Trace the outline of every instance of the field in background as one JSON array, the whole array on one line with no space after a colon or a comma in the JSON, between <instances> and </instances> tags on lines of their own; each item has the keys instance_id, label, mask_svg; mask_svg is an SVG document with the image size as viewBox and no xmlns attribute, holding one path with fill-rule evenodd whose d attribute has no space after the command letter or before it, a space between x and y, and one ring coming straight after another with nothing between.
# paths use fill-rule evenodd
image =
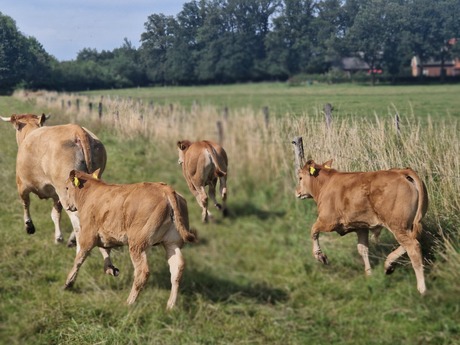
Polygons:
<instances>
[{"instance_id":1,"label":"field in background","mask_svg":"<svg viewBox=\"0 0 460 345\"><path fill-rule=\"evenodd\" d=\"M37 229L35 236L27 236L22 225L22 215L14 183L14 163L16 148L13 129L6 123L0 124L0 161L2 168L0 211L0 269L2 273L0 311L0 343L69 344L147 344L280 344L326 343L331 344L454 344L460 335L458 300L460 292L459 217L460 153L458 112L451 114L426 106L423 117L416 112L402 117L399 136L388 110L364 118L359 114L359 95L349 94L358 107L347 110L355 116L336 116L330 129L325 125L319 104L302 116L270 116L268 123L259 107L230 105L228 116L224 116L221 106L174 103L173 107L137 100L139 94L147 91L138 89L132 99L119 99L104 93L102 119L97 114L97 103L100 97L49 93L29 94L18 93L15 98L0 98L0 112L4 117L14 112L52 112L51 124L78 122L93 130L107 146L109 158L104 179L111 182L163 181L172 185L187 198L193 226L199 229L201 244L185 247L184 254L187 264L176 310L169 314L164 310L169 291L169 273L161 248L152 248L149 259L152 273L148 285L133 308L124 306L132 281L132 267L126 250L115 251L114 261L122 271L119 278L102 275L102 261L96 249L83 266L74 293L61 290L65 277L73 262L74 250L54 245L52 240L51 203L32 199L32 213ZM309 231L317 210L312 201L299 201L294 198L295 179L291 139L297 135L303 136L306 155L321 161L334 157L334 166L342 170L369 170L408 165L416 169L427 183L431 200L430 210L425 222L424 253L431 260L426 269L428 293L423 299L418 295L414 273L407 259L387 278L383 273L383 260L396 243L386 231L380 243L369 248L375 275L365 278L354 235L322 234L322 245L332 263L322 267L312 259ZM229 154L229 206L232 214L225 220L216 214L216 223L200 225L200 210L187 188L177 164L176 141L180 139L219 138L217 122L223 127L223 142ZM429 104L439 104L434 95L449 94L434 87L424 95ZM380 96L380 109L393 108L392 101L386 103ZM280 99L277 94L258 99ZM363 103L367 102L366 89L362 89ZM345 92L340 86L331 96ZM89 111L88 102L94 102L93 111Z\"/></svg>"},{"instance_id":2,"label":"field in background","mask_svg":"<svg viewBox=\"0 0 460 345\"><path fill-rule=\"evenodd\" d=\"M246 108L259 111L264 107L268 107L271 115L301 115L306 114L313 115L323 108L324 104L331 103L334 108L334 114L339 117L351 116L368 117L377 114L381 117L394 116L395 108L403 117L411 117L415 115L422 118L429 116L436 117L450 115L460 118L460 85L426 86L380 86L372 87L368 85L352 84L340 84L336 85L318 84L291 87L284 83L255 83L247 84L194 87L160 87L82 92L82 94L94 97L94 101L98 101L101 95L119 96L125 98L130 97L137 100L141 100L146 104L162 105L179 104L188 109L194 105L213 106L221 110L227 107L231 110Z\"/></svg>"}]
</instances>

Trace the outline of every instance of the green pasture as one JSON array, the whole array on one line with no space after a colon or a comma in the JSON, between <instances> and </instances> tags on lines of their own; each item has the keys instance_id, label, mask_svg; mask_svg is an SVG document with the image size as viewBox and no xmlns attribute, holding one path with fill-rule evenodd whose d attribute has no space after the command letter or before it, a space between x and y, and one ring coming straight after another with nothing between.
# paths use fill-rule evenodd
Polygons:
<instances>
[{"instance_id":1,"label":"green pasture","mask_svg":"<svg viewBox=\"0 0 460 345\"><path fill-rule=\"evenodd\" d=\"M165 310L170 288L168 268L162 247L153 247L149 254L150 276L148 284L134 306L128 307L125 302L131 289L133 268L126 248L113 251L113 262L122 271L117 278L104 275L102 258L96 248L82 267L73 291L63 291L65 277L72 266L75 250L53 243L53 226L50 216L52 202L32 197L31 213L37 230L34 235L27 235L23 226L22 211L15 185L15 131L9 123L0 123L0 237L0 344L106 344L115 345L138 344L376 344L458 344L460 337L460 263L457 246L449 249L457 254L444 261L441 256L426 269L427 293L423 298L417 291L415 276L408 260L403 260L392 276L384 276L383 269L384 258L396 244L389 232L383 232L379 244L371 244L370 252L374 275L366 278L361 258L356 251L356 235L322 234L321 243L330 260L330 265L324 266L315 261L311 253L310 228L316 216L316 207L312 200L300 201L294 198L294 181L291 194L280 194L278 177L269 183L259 184L256 175L243 178L229 177L229 217L224 219L215 211L216 221L209 224L200 224L200 210L187 187L178 164L173 141L150 144L141 136L129 139L95 122L83 121L84 125L96 133L104 143L108 152L108 164L103 178L109 182L124 183L143 181L162 181L170 184L187 198L192 227L198 230L200 241L197 245L186 245L183 251L186 263L176 309L171 312ZM316 85L290 88L282 84L251 84L253 85L189 88L157 88L92 92L95 97L106 94L135 97L156 102L190 104L194 101L232 107L258 107L266 105L280 112L292 110L308 111L330 101L339 113L365 114L376 111L387 115L389 105L394 103L399 110L422 117L429 115L445 120L460 116L460 85L429 87L380 87ZM40 113L50 111L9 97L0 97L0 115L26 112ZM50 121L50 125L68 122L70 118L56 114ZM71 231L67 216L62 215L67 237Z\"/></svg>"},{"instance_id":2,"label":"green pasture","mask_svg":"<svg viewBox=\"0 0 460 345\"><path fill-rule=\"evenodd\" d=\"M271 114L277 115L294 114L307 114L312 115L322 110L325 103L332 103L334 116L374 116L374 114L394 116L396 110L401 116L434 117L450 115L460 117L460 84L432 86L428 85L410 86L373 86L362 84L341 84L335 85L317 84L298 86L290 86L285 83L254 83L247 84L193 87L159 87L96 91L83 92L83 94L92 95L97 99L102 95L129 97L142 100L143 102L163 105L176 104L189 107L194 104L218 106L223 109L226 107L231 111L235 109L248 107L256 109L262 109L267 106Z\"/></svg>"}]
</instances>

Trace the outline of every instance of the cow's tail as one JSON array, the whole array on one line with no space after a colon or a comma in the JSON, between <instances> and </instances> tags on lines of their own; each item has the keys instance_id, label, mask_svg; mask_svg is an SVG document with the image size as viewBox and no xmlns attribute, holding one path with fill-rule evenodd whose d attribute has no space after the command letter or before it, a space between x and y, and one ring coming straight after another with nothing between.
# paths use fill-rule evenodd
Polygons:
<instances>
[{"instance_id":1,"label":"cow's tail","mask_svg":"<svg viewBox=\"0 0 460 345\"><path fill-rule=\"evenodd\" d=\"M81 127L77 127L79 128L76 133L76 138L75 138L77 145L81 146L83 153L88 173L92 173L93 171L91 153L91 148L90 137L88 133Z\"/></svg>"},{"instance_id":2,"label":"cow's tail","mask_svg":"<svg viewBox=\"0 0 460 345\"><path fill-rule=\"evenodd\" d=\"M226 169L225 169L219 164L220 160L214 147L209 143L207 143L207 150L216 169L215 174L218 177L223 177L227 175Z\"/></svg>"},{"instance_id":3,"label":"cow's tail","mask_svg":"<svg viewBox=\"0 0 460 345\"><path fill-rule=\"evenodd\" d=\"M173 211L173 220L176 227L180 235L185 242L197 242L197 236L196 231L187 229L179 206L178 199L178 195L172 188L168 187L167 196L168 201Z\"/></svg>"},{"instance_id":4,"label":"cow's tail","mask_svg":"<svg viewBox=\"0 0 460 345\"><path fill-rule=\"evenodd\" d=\"M413 183L418 193L418 197L417 210L413 221L412 230L412 235L415 239L419 236L422 230L422 219L425 214L427 210L428 204L428 196L425 184L411 168L406 176L406 178L412 183Z\"/></svg>"}]
</instances>

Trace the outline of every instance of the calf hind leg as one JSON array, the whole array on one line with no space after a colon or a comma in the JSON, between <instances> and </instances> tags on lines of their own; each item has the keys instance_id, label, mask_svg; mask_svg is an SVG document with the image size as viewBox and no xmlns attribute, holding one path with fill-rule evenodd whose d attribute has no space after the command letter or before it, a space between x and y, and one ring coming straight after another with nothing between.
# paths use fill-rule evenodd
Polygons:
<instances>
[{"instance_id":1,"label":"calf hind leg","mask_svg":"<svg viewBox=\"0 0 460 345\"><path fill-rule=\"evenodd\" d=\"M395 231L394 233L397 240L406 251L410 259L416 276L417 282L417 288L420 293L423 294L426 292L425 282L423 268L423 259L419 242L414 238L410 237L410 230L405 229L401 231Z\"/></svg>"},{"instance_id":2,"label":"calf hind leg","mask_svg":"<svg viewBox=\"0 0 460 345\"><path fill-rule=\"evenodd\" d=\"M358 240L357 249L363 260L365 268L365 271L366 275L371 275L372 273L368 255L369 240L368 239L369 231L367 230L358 230L357 232Z\"/></svg>"},{"instance_id":3,"label":"calf hind leg","mask_svg":"<svg viewBox=\"0 0 460 345\"><path fill-rule=\"evenodd\" d=\"M149 275L149 269L145 250L140 251L136 249L131 249L137 246L130 247L130 254L131 258L134 268L134 279L131 291L127 300L127 304L133 304L136 300L140 292L145 285L148 279Z\"/></svg>"},{"instance_id":4,"label":"calf hind leg","mask_svg":"<svg viewBox=\"0 0 460 345\"><path fill-rule=\"evenodd\" d=\"M395 268L395 263L400 257L406 253L406 252L405 248L400 245L400 246L393 251L388 255L384 265L385 273L388 275L393 273L396 267Z\"/></svg>"},{"instance_id":5,"label":"calf hind leg","mask_svg":"<svg viewBox=\"0 0 460 345\"><path fill-rule=\"evenodd\" d=\"M208 198L205 191L204 187L200 187L199 190L196 190L195 195L195 197L198 203L202 209L202 221L204 222L208 222L208 218L213 216L211 214L208 210Z\"/></svg>"},{"instance_id":6,"label":"calf hind leg","mask_svg":"<svg viewBox=\"0 0 460 345\"><path fill-rule=\"evenodd\" d=\"M220 191L222 199L222 205L223 217L228 216L228 212L226 204L227 194L226 180L226 176L219 178L220 184Z\"/></svg>"},{"instance_id":7,"label":"calf hind leg","mask_svg":"<svg viewBox=\"0 0 460 345\"><path fill-rule=\"evenodd\" d=\"M165 247L168 263L170 268L171 280L171 291L170 296L167 303L167 309L170 310L174 307L178 295L179 285L182 275L185 264L180 248L176 245L165 245Z\"/></svg>"}]
</instances>

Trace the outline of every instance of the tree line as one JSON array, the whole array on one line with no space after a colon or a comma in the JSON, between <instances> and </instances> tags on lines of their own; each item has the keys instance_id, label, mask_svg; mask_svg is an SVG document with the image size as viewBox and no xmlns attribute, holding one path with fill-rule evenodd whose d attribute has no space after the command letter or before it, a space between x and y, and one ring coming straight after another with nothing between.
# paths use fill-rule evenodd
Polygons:
<instances>
[{"instance_id":1,"label":"tree line","mask_svg":"<svg viewBox=\"0 0 460 345\"><path fill-rule=\"evenodd\" d=\"M78 53L75 60L60 62L46 52L38 41L19 32L13 19L0 13L0 88L4 91L17 87L44 88L68 91L103 88L115 88L154 85L188 85L273 80L284 80L300 75L313 75L318 78L333 73L335 64L344 57L358 56L369 65L370 77L374 80L376 71L383 71L385 79L410 75L410 59L417 55L423 62L432 59L444 61L460 55L460 44L452 44L452 38L460 37L460 22L457 17L460 12L460 1L456 0L206 0L194 0L185 3L177 16L153 14L147 17L138 49L126 38L120 48L109 51L86 48Z\"/></svg>"}]
</instances>

